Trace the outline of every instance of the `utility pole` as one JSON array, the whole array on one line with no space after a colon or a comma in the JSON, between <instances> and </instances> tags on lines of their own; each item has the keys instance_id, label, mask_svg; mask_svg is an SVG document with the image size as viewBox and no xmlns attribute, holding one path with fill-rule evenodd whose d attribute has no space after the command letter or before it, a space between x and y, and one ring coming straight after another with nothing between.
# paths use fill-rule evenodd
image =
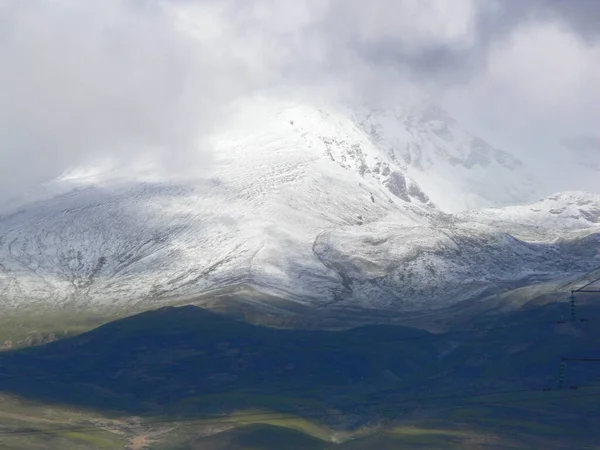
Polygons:
<instances>
[{"instance_id":1,"label":"utility pole","mask_svg":"<svg viewBox=\"0 0 600 450\"><path fill-rule=\"evenodd\" d=\"M571 322L574 322L576 318L576 310L575 295L575 291L572 290L571 292L570 303L570 308Z\"/></svg>"},{"instance_id":2,"label":"utility pole","mask_svg":"<svg viewBox=\"0 0 600 450\"><path fill-rule=\"evenodd\" d=\"M570 309L570 316L571 322L575 322L577 318L576 307L576 294L596 294L600 293L600 289L588 289L594 284L600 282L600 277L590 282L579 288L570 291L571 294L569 299ZM567 365L568 362L582 362L586 363L593 362L600 362L600 358L586 358L566 357L562 357L560 362L558 378L558 389L564 389L565 384ZM582 322L587 322L587 319L578 319ZM577 389L577 386L571 386L570 389ZM563 320L557 323L565 323ZM548 391L552 389L544 389Z\"/></svg>"},{"instance_id":3,"label":"utility pole","mask_svg":"<svg viewBox=\"0 0 600 450\"><path fill-rule=\"evenodd\" d=\"M581 288L576 290L571 290L570 303L570 312L571 322L576 322L576 299L575 294L594 293L599 294L600 290L594 289L585 289L585 286ZM587 319L579 319L583 322L587 322ZM600 280L596 280L591 283L593 283Z\"/></svg>"},{"instance_id":4,"label":"utility pole","mask_svg":"<svg viewBox=\"0 0 600 450\"><path fill-rule=\"evenodd\" d=\"M600 289L589 289L589 287L596 283L600 282L600 278L591 281L579 288L570 291L571 294L569 298L570 310L570 318L571 322L575 322L577 317L576 310L576 294L600 294ZM580 319L581 322L587 322L587 319ZM564 323L564 321L560 321L557 323Z\"/></svg>"},{"instance_id":5,"label":"utility pole","mask_svg":"<svg viewBox=\"0 0 600 450\"><path fill-rule=\"evenodd\" d=\"M567 362L600 362L600 358L587 358L567 357L563 357L560 364L558 382L558 388L560 389L564 388L564 386L566 375ZM573 386L572 389L577 388Z\"/></svg>"}]
</instances>

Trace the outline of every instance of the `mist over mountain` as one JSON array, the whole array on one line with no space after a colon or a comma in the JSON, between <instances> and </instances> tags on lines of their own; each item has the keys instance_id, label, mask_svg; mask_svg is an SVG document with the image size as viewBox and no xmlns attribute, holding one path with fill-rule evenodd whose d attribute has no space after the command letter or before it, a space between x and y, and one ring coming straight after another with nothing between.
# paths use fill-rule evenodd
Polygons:
<instances>
[{"instance_id":1,"label":"mist over mountain","mask_svg":"<svg viewBox=\"0 0 600 450\"><path fill-rule=\"evenodd\" d=\"M527 166L514 156L468 133L445 111L421 97L390 109L368 108L363 104L300 101L293 97L276 97L271 94L248 97L233 104L229 119L207 140L214 150L212 159L204 166L175 171L151 157L124 163L115 158L102 164L76 167L46 185L30 200L0 216L0 285L4 308L52 308L69 305L74 308L137 308L197 300L205 294L240 290L252 292L246 301L284 311L295 305L407 311L437 309L552 280L572 280L600 266L600 254L597 250L600 210L600 196L583 193L565 193L525 206L535 198L538 187Z\"/></svg>"},{"instance_id":2,"label":"mist over mountain","mask_svg":"<svg viewBox=\"0 0 600 450\"><path fill-rule=\"evenodd\" d=\"M562 140L563 145L571 154L575 162L581 167L583 171L587 170L591 170L596 172L600 171L600 138L592 135L584 135Z\"/></svg>"},{"instance_id":3,"label":"mist over mountain","mask_svg":"<svg viewBox=\"0 0 600 450\"><path fill-rule=\"evenodd\" d=\"M585 0L101 0L0 0L0 447L16 449L201 449L205 450L524 449L570 450L597 447L600 367L597 295L600 289L600 2Z\"/></svg>"},{"instance_id":4,"label":"mist over mountain","mask_svg":"<svg viewBox=\"0 0 600 450\"><path fill-rule=\"evenodd\" d=\"M598 181L590 139L561 144L563 136L593 136L598 122L598 32L588 21L599 12L586 2L572 1L568 9L549 0L546 4L458 1L453 3L380 0L376 3L257 0L253 3L161 0L140 3L108 0L101 5L42 1L29 4L11 1L1 5L0 55L6 68L0 77L0 166L5 169L0 180L0 292L3 309L112 308L136 309L244 292L245 303L281 313L299 307L371 308L388 311L428 310L498 298L520 289L549 293L597 269Z\"/></svg>"}]
</instances>

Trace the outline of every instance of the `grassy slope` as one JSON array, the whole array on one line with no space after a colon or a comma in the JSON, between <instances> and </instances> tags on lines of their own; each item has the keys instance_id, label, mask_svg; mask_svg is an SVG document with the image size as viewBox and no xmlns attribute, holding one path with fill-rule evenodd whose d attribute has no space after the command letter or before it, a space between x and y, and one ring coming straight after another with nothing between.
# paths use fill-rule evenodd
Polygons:
<instances>
[{"instance_id":1,"label":"grassy slope","mask_svg":"<svg viewBox=\"0 0 600 450\"><path fill-rule=\"evenodd\" d=\"M344 442L336 443L330 439L324 440L290 427L267 423L241 426L208 436L203 436L194 432L193 427L181 428L164 437L164 440L155 444L152 449L185 450L189 449L218 450L234 449L238 450L278 450L282 449L323 450L370 450L374 448L381 450L421 449L437 450L481 450L536 449L543 448L548 450L599 449L597 437L574 434L560 435L562 429L552 430L546 433L539 424L506 424L501 421L488 423L482 426L477 423L462 422L445 423L445 428L437 427L424 419L421 424L413 423L375 430L371 433L348 437Z\"/></svg>"},{"instance_id":2,"label":"grassy slope","mask_svg":"<svg viewBox=\"0 0 600 450\"><path fill-rule=\"evenodd\" d=\"M524 395L516 394L471 398L472 385L487 386L486 391L500 390L523 380L554 379L559 357L574 351L589 355L597 349L598 327L576 326L577 330L549 325L555 312L551 309L536 309L505 317L505 323L523 325L516 328L433 337L424 332L397 327L375 326L334 333L266 329L237 322L192 308L170 308L111 323L85 335L34 348L0 354L0 382L3 388L41 400L69 402L81 408L107 412L119 408L121 417L144 413L148 422L159 415L201 417L207 413L231 413L211 422L186 423L156 438L155 448L221 448L276 449L268 442L286 442L285 448L327 449L408 448L582 448L600 440L593 418L600 408L600 396L550 399L546 393L527 394L527 402L518 403ZM110 432L87 430L53 433L49 439L59 439L56 448L122 448L122 438ZM27 420L0 406L4 418L2 425L14 429L26 426L51 431L55 425L43 421L42 407L23 406ZM49 442L38 436L4 436L0 441L8 448L31 448ZM453 399L427 402L425 410L420 410L416 401L406 401L417 387L427 391L426 397L455 394ZM286 412L282 419L250 419L245 413L253 410ZM57 423L86 423L85 415L69 416L72 407L56 414ZM592 372L572 369L569 373L570 380L593 382ZM441 359L437 356L456 343L461 344ZM375 405L354 410L357 403L368 401ZM340 445L331 444L332 439L344 440L355 438ZM373 435L372 423L384 426ZM587 311L588 317L600 317L594 309ZM480 355L490 354L483 364Z\"/></svg>"},{"instance_id":3,"label":"grassy slope","mask_svg":"<svg viewBox=\"0 0 600 450\"><path fill-rule=\"evenodd\" d=\"M28 401L24 401L15 397L6 395L0 395L0 448L5 449L41 450L52 448L85 450L90 449L110 449L123 448L127 443L127 439L113 432L91 426L90 420L92 416L88 413L70 408L59 407Z\"/></svg>"},{"instance_id":4,"label":"grassy slope","mask_svg":"<svg viewBox=\"0 0 600 450\"><path fill-rule=\"evenodd\" d=\"M29 347L33 345L38 345L84 333L104 324L128 315L125 311L120 313L108 314L63 311L42 313L29 311L25 313L7 312L0 311L0 351Z\"/></svg>"},{"instance_id":5,"label":"grassy slope","mask_svg":"<svg viewBox=\"0 0 600 450\"><path fill-rule=\"evenodd\" d=\"M448 410L430 411L436 418L406 418L383 427L356 430L352 433L341 433L315 421L289 415L281 419L250 419L246 412L213 421L193 421L161 426L166 430L150 441L149 449L256 450L300 449L307 450L326 450L413 449L417 448L453 450L464 449L573 449L598 449L598 436L585 435L583 428L591 424L575 424L571 417L561 422L549 423L535 419L528 421L506 418L507 413L515 413L517 409L501 412L500 417L493 405ZM47 448L76 449L116 449L135 442L131 439L161 427L148 419L148 426L135 429L120 427L121 434L107 431L106 427L92 427L89 423L100 423L98 414L55 407L3 397L0 409L0 448L25 449ZM28 429L26 434L2 435L7 431L14 431ZM104 419L104 423L113 422L126 423L125 418L117 419ZM528 409L539 411L541 404L526 404ZM584 399L579 406L596 407ZM59 428L83 426L82 430ZM342 443L333 443L336 439Z\"/></svg>"}]
</instances>

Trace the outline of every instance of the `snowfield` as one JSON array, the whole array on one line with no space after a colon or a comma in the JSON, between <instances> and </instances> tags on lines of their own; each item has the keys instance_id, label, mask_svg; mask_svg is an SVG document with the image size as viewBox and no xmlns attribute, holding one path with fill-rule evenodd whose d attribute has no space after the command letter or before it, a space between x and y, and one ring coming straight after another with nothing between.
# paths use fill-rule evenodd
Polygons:
<instances>
[{"instance_id":1,"label":"snowfield","mask_svg":"<svg viewBox=\"0 0 600 450\"><path fill-rule=\"evenodd\" d=\"M116 163L74 169L40 189L30 200L4 210L0 215L0 298L3 308L54 308L67 305L84 308L121 307L152 307L194 297L220 288L246 286L266 294L310 306L342 306L402 310L434 309L539 282L582 275L600 267L600 196L574 192L557 194L536 203L525 204L535 196L536 184L518 159L465 132L439 108L426 103L390 110L372 110L344 105L316 105L262 97L240 102L231 121L210 139L213 157L199 173L176 175L148 161L138 167Z\"/></svg>"}]
</instances>

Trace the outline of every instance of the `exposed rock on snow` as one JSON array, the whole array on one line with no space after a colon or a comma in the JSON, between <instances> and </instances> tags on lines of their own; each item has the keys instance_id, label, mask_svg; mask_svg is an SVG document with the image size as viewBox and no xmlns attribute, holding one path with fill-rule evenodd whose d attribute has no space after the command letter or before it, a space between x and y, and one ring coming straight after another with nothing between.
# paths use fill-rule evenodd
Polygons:
<instances>
[{"instance_id":1,"label":"exposed rock on snow","mask_svg":"<svg viewBox=\"0 0 600 450\"><path fill-rule=\"evenodd\" d=\"M0 216L0 297L3 307L53 307L70 303L78 307L121 305L157 306L223 287L247 285L271 295L315 306L333 305L414 310L441 307L496 291L541 280L571 276L600 266L598 247L600 204L598 197L579 193L559 194L532 205L463 212L454 216L447 212L526 201L535 189L519 160L462 131L443 111L429 104L383 111L289 103L256 98L241 103L232 122L212 138L215 159L197 175L175 176L161 170L160 166L77 168L45 187L46 199L28 202Z\"/></svg>"}]
</instances>

